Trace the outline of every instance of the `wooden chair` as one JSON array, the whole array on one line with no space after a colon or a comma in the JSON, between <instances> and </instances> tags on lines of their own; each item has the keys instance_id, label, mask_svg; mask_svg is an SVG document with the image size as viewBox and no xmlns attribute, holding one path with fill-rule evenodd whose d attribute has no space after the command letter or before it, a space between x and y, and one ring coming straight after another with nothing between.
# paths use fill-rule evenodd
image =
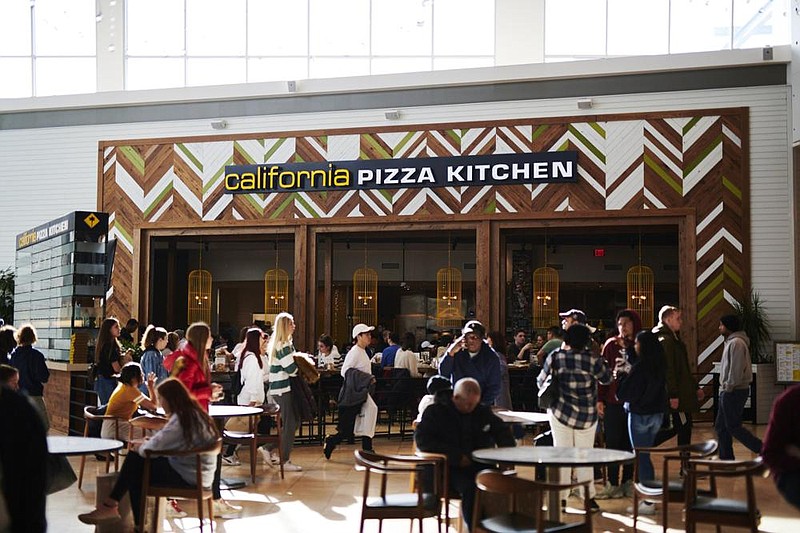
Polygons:
<instances>
[{"instance_id":1,"label":"wooden chair","mask_svg":"<svg viewBox=\"0 0 800 533\"><path fill-rule=\"evenodd\" d=\"M441 476L439 483L439 487L441 487L442 500L442 504L444 511L444 518L445 530L450 524L450 504L452 499L460 499L460 495L450 493L448 458L445 454L430 452L424 452L417 450L414 445L415 455L421 458L436 461L440 463L438 470ZM458 520L456 529L460 533L463 525L459 513L457 516ZM414 491L418 482L417 477L413 475L414 482L411 484Z\"/></svg>"},{"instance_id":2,"label":"wooden chair","mask_svg":"<svg viewBox=\"0 0 800 533\"><path fill-rule=\"evenodd\" d=\"M145 451L145 458L141 499L140 522L144 529L147 507L147 496L154 496L156 500L153 512L151 525L154 531L158 531L158 514L159 510L158 499L162 497L167 498L193 499L197 501L198 516L200 523L200 529L202 533L204 517L203 501L207 502L208 517L213 531L213 493L211 487L202 487L201 459L203 455L217 455L221 452L222 438L217 438L214 443L202 448L183 450L165 451L161 450L155 451L149 450ZM194 456L196 460L196 486L191 488L179 487L181 488L156 486L150 485L151 460L153 456L164 457L183 457Z\"/></svg>"},{"instance_id":3,"label":"wooden chair","mask_svg":"<svg viewBox=\"0 0 800 533\"><path fill-rule=\"evenodd\" d=\"M633 527L637 531L638 511L639 500L645 500L662 503L662 525L664 533L668 530L668 504L672 502L685 502L686 498L685 489L685 480L678 479L670 481L670 465L679 462L681 471L686 472L687 462L691 459L699 459L711 456L717 449L717 441L712 439L703 442L671 447L641 447L633 449L636 456L634 464ZM643 452L659 455L664 455L661 481L655 480L640 481L638 475L639 454ZM701 494L708 496L716 496L716 482L711 478L709 489L702 489ZM665 485L667 488L666 495L664 491Z\"/></svg>"},{"instance_id":4,"label":"wooden chair","mask_svg":"<svg viewBox=\"0 0 800 533\"><path fill-rule=\"evenodd\" d=\"M150 432L157 432L165 426L168 420L166 417L145 415L134 418L129 421L128 450L130 454L133 444L138 441L135 436L136 430L140 430L141 439L137 439L140 441L145 439Z\"/></svg>"},{"instance_id":5,"label":"wooden chair","mask_svg":"<svg viewBox=\"0 0 800 533\"><path fill-rule=\"evenodd\" d=\"M359 533L364 532L364 524L367 519L378 519L380 533L384 519L410 519L412 526L415 519L419 521L419 532L422 533L422 522L424 518L437 517L439 532L442 530L441 503L442 488L439 483L442 477L438 470L442 467L441 461L413 456L391 455L382 455L361 450L354 451L357 468L365 471L362 508ZM427 492L421 483L417 483L416 491L411 493L387 494L388 476L393 474L408 475L413 472L420 478L426 475L426 469L433 469L433 492ZM370 498L370 478L373 473L380 476L380 495Z\"/></svg>"},{"instance_id":6,"label":"wooden chair","mask_svg":"<svg viewBox=\"0 0 800 533\"><path fill-rule=\"evenodd\" d=\"M255 484L256 478L256 470L258 459L257 449L261 444L274 443L280 458L280 471L281 479L284 479L284 471L283 458L280 445L282 430L282 423L280 411L280 406L276 404L265 404L263 407L263 412L249 417L249 427L247 432L223 430L223 441L227 444L239 444L248 446L250 453L250 464L251 482ZM259 435L257 429L260 418L265 416L271 417L275 421L276 435Z\"/></svg>"},{"instance_id":7,"label":"wooden chair","mask_svg":"<svg viewBox=\"0 0 800 533\"><path fill-rule=\"evenodd\" d=\"M83 437L89 437L89 426L90 422L98 423L102 424L104 420L110 420L114 422L115 430L115 439L120 440L119 429L119 418L105 414L105 406L100 407L92 406L84 406L84 430ZM119 468L119 453L106 452L106 461L105 472L108 473L110 469L110 464L113 456L116 472ZM86 456L82 454L81 459L79 473L79 482L78 486L81 490L85 466Z\"/></svg>"},{"instance_id":8,"label":"wooden chair","mask_svg":"<svg viewBox=\"0 0 800 533\"><path fill-rule=\"evenodd\" d=\"M705 460L701 459L687 461L687 485L685 506L686 528L687 533L695 533L697 523L710 523L715 525L717 533L721 533L721 526L748 527L752 533L757 533L761 515L757 507L753 477L767 475L768 471L761 457L749 461ZM697 480L705 475L713 479L717 477L745 477L746 500L740 500L703 496L697 489Z\"/></svg>"},{"instance_id":9,"label":"wooden chair","mask_svg":"<svg viewBox=\"0 0 800 533\"><path fill-rule=\"evenodd\" d=\"M515 532L542 533L553 532L592 533L592 513L590 507L589 486L591 481L568 484L547 483L519 478L513 471L503 473L495 470L483 470L476 475L476 495L473 513L472 532L503 533ZM546 521L543 507L546 492L563 490L582 486L584 491L584 521L566 524L559 524ZM483 517L482 502L484 492L509 496L508 512ZM522 495L532 495L534 502L532 509L535 516L521 513L518 501Z\"/></svg>"}]
</instances>

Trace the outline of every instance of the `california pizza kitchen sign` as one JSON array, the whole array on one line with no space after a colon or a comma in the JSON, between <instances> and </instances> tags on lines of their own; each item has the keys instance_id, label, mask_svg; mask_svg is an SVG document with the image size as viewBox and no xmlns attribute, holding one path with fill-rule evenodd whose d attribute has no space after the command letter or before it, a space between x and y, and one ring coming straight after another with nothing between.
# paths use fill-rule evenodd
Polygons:
<instances>
[{"instance_id":1,"label":"california pizza kitchen sign","mask_svg":"<svg viewBox=\"0 0 800 533\"><path fill-rule=\"evenodd\" d=\"M359 189L383 189L475 186L553 183L570 183L578 181L577 152L571 151L533 153L402 159L361 160L225 166L224 189L226 193L253 193L329 191Z\"/></svg>"}]
</instances>

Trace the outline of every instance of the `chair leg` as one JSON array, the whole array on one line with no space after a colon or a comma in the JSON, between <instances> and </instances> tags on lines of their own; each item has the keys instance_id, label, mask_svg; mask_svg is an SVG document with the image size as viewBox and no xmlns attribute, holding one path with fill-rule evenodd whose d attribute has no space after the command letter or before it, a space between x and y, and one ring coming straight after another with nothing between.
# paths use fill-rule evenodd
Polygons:
<instances>
[{"instance_id":1,"label":"chair leg","mask_svg":"<svg viewBox=\"0 0 800 533\"><path fill-rule=\"evenodd\" d=\"M200 531L201 533L203 532L204 522L203 501L202 497L201 497L197 499L197 504L199 523Z\"/></svg>"},{"instance_id":2,"label":"chair leg","mask_svg":"<svg viewBox=\"0 0 800 533\"><path fill-rule=\"evenodd\" d=\"M381 519L379 519L379 526L378 533L382 533L382 526L383 520Z\"/></svg>"},{"instance_id":3,"label":"chair leg","mask_svg":"<svg viewBox=\"0 0 800 533\"><path fill-rule=\"evenodd\" d=\"M78 486L79 490L81 489L82 485L82 480L83 480L85 464L86 460L86 456L82 454L81 458L79 474L79 481Z\"/></svg>"},{"instance_id":4,"label":"chair leg","mask_svg":"<svg viewBox=\"0 0 800 533\"><path fill-rule=\"evenodd\" d=\"M152 515L152 520L151 525L154 532L158 532L159 509L160 502L161 498L156 496L154 499L154 507Z\"/></svg>"},{"instance_id":5,"label":"chair leg","mask_svg":"<svg viewBox=\"0 0 800 533\"><path fill-rule=\"evenodd\" d=\"M213 533L214 524L213 505L213 499L210 498L206 500L207 502L208 513L211 533L212 532Z\"/></svg>"},{"instance_id":6,"label":"chair leg","mask_svg":"<svg viewBox=\"0 0 800 533\"><path fill-rule=\"evenodd\" d=\"M662 498L662 515L663 533L667 533L668 529L668 509L669 497L666 492Z\"/></svg>"},{"instance_id":7,"label":"chair leg","mask_svg":"<svg viewBox=\"0 0 800 533\"><path fill-rule=\"evenodd\" d=\"M633 527L634 533L638 532L637 531L638 511L638 499L639 497L638 492L634 489L632 511L633 509Z\"/></svg>"}]
</instances>

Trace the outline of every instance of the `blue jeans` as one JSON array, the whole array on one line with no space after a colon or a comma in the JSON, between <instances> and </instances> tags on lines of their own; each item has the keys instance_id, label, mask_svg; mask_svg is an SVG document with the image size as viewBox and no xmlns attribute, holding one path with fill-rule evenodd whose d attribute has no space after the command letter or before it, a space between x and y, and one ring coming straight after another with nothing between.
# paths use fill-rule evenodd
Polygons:
<instances>
[{"instance_id":1,"label":"blue jeans","mask_svg":"<svg viewBox=\"0 0 800 533\"><path fill-rule=\"evenodd\" d=\"M791 504L800 511L800 473L796 472L787 472L779 474L777 481L777 487L779 491L789 504Z\"/></svg>"},{"instance_id":2,"label":"blue jeans","mask_svg":"<svg viewBox=\"0 0 800 533\"><path fill-rule=\"evenodd\" d=\"M94 387L95 392L97 393L99 405L107 405L111 395L119 382L115 379L98 376L95 382Z\"/></svg>"},{"instance_id":3,"label":"blue jeans","mask_svg":"<svg viewBox=\"0 0 800 533\"><path fill-rule=\"evenodd\" d=\"M628 420L628 431L633 447L652 447L655 441L656 436L662 425L663 413L651 414L645 414L629 413ZM649 453L639 453L638 476L638 481L646 481L655 479L655 474L653 465Z\"/></svg>"},{"instance_id":4,"label":"blue jeans","mask_svg":"<svg viewBox=\"0 0 800 533\"><path fill-rule=\"evenodd\" d=\"M734 460L733 443L733 437L738 440L753 453L760 453L762 441L742 426L742 414L749 395L749 388L747 389L738 389L728 392L721 391L720 395L718 412L715 424L719 445L719 459L724 460Z\"/></svg>"}]
</instances>

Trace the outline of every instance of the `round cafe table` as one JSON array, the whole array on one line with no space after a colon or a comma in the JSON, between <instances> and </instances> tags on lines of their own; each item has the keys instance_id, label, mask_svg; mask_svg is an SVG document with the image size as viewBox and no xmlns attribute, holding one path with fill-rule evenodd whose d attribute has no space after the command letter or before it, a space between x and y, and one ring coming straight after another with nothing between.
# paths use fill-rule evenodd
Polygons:
<instances>
[{"instance_id":1,"label":"round cafe table","mask_svg":"<svg viewBox=\"0 0 800 533\"><path fill-rule=\"evenodd\" d=\"M226 418L258 415L264 412L261 407L256 407L233 405L227 405L209 404L209 415L214 419L221 436L223 433ZM224 490L230 490L242 488L246 485L246 481L241 479L220 479L220 488Z\"/></svg>"},{"instance_id":2,"label":"round cafe table","mask_svg":"<svg viewBox=\"0 0 800 533\"><path fill-rule=\"evenodd\" d=\"M113 439L95 438L76 436L47 436L48 452L53 455L71 456L86 455L97 453L105 453L117 450L123 447L123 442Z\"/></svg>"},{"instance_id":3,"label":"round cafe table","mask_svg":"<svg viewBox=\"0 0 800 533\"><path fill-rule=\"evenodd\" d=\"M476 450L472 453L472 457L475 462L487 464L509 466L519 465L532 466L542 465L547 467L547 481L556 483L559 479L559 467L581 467L616 464L631 462L635 457L635 453L603 448L586 448L538 446L520 446L503 448L489 448ZM561 510L558 491L550 491L548 498L548 519L557 522L561 522Z\"/></svg>"}]
</instances>

